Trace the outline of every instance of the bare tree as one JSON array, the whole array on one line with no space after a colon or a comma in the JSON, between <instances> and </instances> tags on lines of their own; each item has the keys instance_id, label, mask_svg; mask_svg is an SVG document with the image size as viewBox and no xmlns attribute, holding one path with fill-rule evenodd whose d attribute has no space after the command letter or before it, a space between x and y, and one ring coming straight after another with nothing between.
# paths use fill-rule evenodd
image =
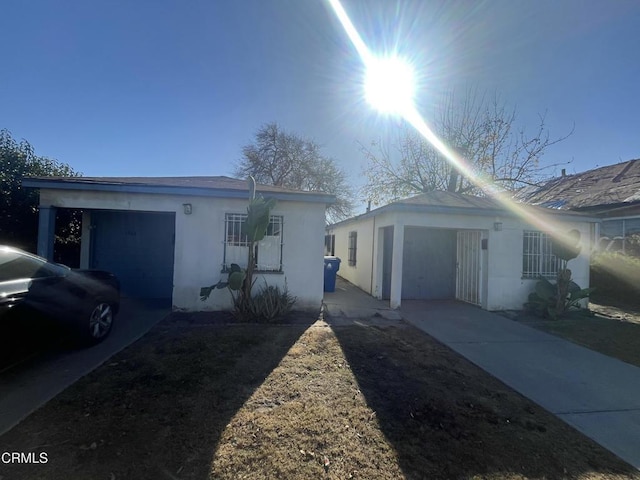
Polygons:
<instances>
[{"instance_id":1,"label":"bare tree","mask_svg":"<svg viewBox=\"0 0 640 480\"><path fill-rule=\"evenodd\" d=\"M259 183L306 191L317 191L335 195L338 201L327 208L327 221L331 223L347 218L352 215L353 207L352 201L353 193L351 186L347 183L344 172L336 165L335 161L322 155L320 148L315 142L297 135L283 131L276 123L269 123L264 125L257 131L254 143L247 145L242 149L243 157L236 165L234 174L241 179L251 175Z\"/></svg>"},{"instance_id":2,"label":"bare tree","mask_svg":"<svg viewBox=\"0 0 640 480\"><path fill-rule=\"evenodd\" d=\"M546 129L544 116L540 116L540 122L533 135L528 135L524 130L515 128L516 110L508 108L498 95L488 98L486 94L479 94L477 89L467 89L460 99L453 93L446 95L436 109L431 126L435 133L452 149L457 153L468 172L502 190L511 191L527 185L535 185L546 179L547 173L558 164L544 166L539 163L547 148L567 138L573 132L553 140ZM364 171L367 181L361 192L364 197L378 203L394 200L411 195L436 190L482 195L482 189L463 172L458 170L448 161L423 137L407 127L401 131L396 142L389 148L380 142L373 142L370 147L361 146L362 153L367 161Z\"/></svg>"}]
</instances>

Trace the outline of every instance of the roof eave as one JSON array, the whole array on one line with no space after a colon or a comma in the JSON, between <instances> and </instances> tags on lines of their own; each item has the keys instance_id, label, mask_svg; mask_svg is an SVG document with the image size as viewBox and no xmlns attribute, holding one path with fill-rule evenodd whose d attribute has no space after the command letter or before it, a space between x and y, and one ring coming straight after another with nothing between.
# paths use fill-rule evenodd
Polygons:
<instances>
[{"instance_id":1,"label":"roof eave","mask_svg":"<svg viewBox=\"0 0 640 480\"><path fill-rule=\"evenodd\" d=\"M424 213L447 214L517 217L518 215L514 212L509 210L497 208L463 207L423 205L396 203L390 204L351 218L327 226L328 229L377 216L383 213ZM543 213L555 216L570 218L574 220L597 223L602 221L600 218L588 216L584 214L561 210L549 210L541 213Z\"/></svg>"},{"instance_id":2,"label":"roof eave","mask_svg":"<svg viewBox=\"0 0 640 480\"><path fill-rule=\"evenodd\" d=\"M135 184L120 184L98 183L68 182L57 180L33 179L25 178L22 182L23 187L32 188L65 190L104 191L126 193L164 194L190 196L198 196L220 198L236 198L247 199L248 190L217 188L149 185ZM334 195L318 193L276 192L262 190L258 187L256 192L268 197L284 201L296 201L314 203L332 204L337 201Z\"/></svg>"}]
</instances>

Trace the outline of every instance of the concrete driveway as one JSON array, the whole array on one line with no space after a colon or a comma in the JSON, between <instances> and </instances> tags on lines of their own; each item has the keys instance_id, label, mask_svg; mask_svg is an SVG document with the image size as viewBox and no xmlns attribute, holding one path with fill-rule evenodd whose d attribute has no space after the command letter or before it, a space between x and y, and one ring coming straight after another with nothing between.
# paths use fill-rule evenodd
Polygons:
<instances>
[{"instance_id":1,"label":"concrete driveway","mask_svg":"<svg viewBox=\"0 0 640 480\"><path fill-rule=\"evenodd\" d=\"M93 347L79 350L52 349L35 356L20 364L0 373L0 435L10 429L35 410L69 386L142 336L170 312L169 306L159 306L153 302L147 302L131 299L122 299L121 308L109 337L102 343Z\"/></svg>"},{"instance_id":2,"label":"concrete driveway","mask_svg":"<svg viewBox=\"0 0 640 480\"><path fill-rule=\"evenodd\" d=\"M517 391L540 405L637 468L640 468L640 368L612 358L467 304L445 301L437 302L403 301L400 311L404 319L437 339Z\"/></svg>"}]
</instances>

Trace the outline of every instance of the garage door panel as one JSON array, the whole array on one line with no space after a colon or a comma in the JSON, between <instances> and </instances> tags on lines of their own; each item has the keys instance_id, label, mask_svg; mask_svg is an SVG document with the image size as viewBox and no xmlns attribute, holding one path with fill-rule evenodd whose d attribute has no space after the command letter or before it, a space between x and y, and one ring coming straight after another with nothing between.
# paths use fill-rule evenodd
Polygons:
<instances>
[{"instance_id":1,"label":"garage door panel","mask_svg":"<svg viewBox=\"0 0 640 480\"><path fill-rule=\"evenodd\" d=\"M402 294L402 299L421 299L430 300L455 298L456 258L456 230L434 229L414 227L406 227L404 236Z\"/></svg>"},{"instance_id":2,"label":"garage door panel","mask_svg":"<svg viewBox=\"0 0 640 480\"><path fill-rule=\"evenodd\" d=\"M170 213L98 211L92 213L92 256L91 267L110 271L116 274L120 281L123 296L142 298L171 298L173 287L174 238L175 226L175 215Z\"/></svg>"}]
</instances>

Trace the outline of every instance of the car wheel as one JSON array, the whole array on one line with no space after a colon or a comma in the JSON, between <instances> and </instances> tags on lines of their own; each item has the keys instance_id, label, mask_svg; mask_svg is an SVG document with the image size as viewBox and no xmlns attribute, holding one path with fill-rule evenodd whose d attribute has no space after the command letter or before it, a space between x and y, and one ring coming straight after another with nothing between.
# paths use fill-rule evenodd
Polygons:
<instances>
[{"instance_id":1,"label":"car wheel","mask_svg":"<svg viewBox=\"0 0 640 480\"><path fill-rule=\"evenodd\" d=\"M99 343L107 337L111 330L113 323L115 312L112 305L106 302L100 301L94 304L94 306L84 323L83 330L86 332L85 337L88 343Z\"/></svg>"}]
</instances>

